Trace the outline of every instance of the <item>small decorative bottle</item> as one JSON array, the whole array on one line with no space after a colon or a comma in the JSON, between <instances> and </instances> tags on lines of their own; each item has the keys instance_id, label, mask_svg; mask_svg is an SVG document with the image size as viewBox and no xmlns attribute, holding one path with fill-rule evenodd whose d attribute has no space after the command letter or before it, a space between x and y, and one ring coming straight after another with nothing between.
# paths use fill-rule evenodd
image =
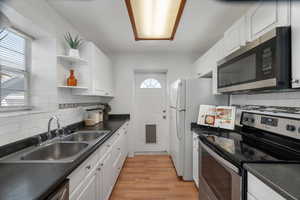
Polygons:
<instances>
[{"instance_id":1,"label":"small decorative bottle","mask_svg":"<svg viewBox=\"0 0 300 200\"><path fill-rule=\"evenodd\" d=\"M70 75L68 79L67 80L67 86L77 86L77 80L74 75L74 71L72 68L70 71Z\"/></svg>"}]
</instances>

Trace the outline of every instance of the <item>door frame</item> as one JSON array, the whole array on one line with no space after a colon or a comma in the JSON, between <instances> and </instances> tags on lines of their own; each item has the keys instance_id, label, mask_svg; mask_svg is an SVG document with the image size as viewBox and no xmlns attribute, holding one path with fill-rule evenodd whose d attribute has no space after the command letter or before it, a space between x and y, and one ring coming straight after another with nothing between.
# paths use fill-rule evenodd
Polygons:
<instances>
[{"instance_id":1,"label":"door frame","mask_svg":"<svg viewBox=\"0 0 300 200\"><path fill-rule=\"evenodd\" d=\"M170 114L169 113L169 109L168 109L170 104L169 99L169 87L168 70L166 69L150 70L138 69L134 69L132 72L133 77L132 84L133 93L132 94L132 109L133 107L132 115L132 120L133 132L131 142L132 147L131 156L134 156L138 149L138 145L136 141L135 143L135 139L138 133L137 126L138 120L136 117L136 99L135 101L136 93L136 74L141 73L149 74L153 73L152 74L158 73L159 74L165 74L166 82L165 81L166 87L166 127L167 132L166 135L166 151L169 152L169 118Z\"/></svg>"}]
</instances>

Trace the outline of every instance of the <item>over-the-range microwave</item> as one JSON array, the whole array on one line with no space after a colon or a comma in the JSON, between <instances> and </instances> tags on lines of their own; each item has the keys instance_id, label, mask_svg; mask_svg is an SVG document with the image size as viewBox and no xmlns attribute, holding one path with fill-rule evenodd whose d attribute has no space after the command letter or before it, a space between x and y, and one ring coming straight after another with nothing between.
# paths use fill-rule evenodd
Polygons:
<instances>
[{"instance_id":1,"label":"over-the-range microwave","mask_svg":"<svg viewBox=\"0 0 300 200\"><path fill-rule=\"evenodd\" d=\"M218 92L223 93L238 93L240 92L271 89L287 89L291 87L291 27L277 27L254 41L247 43L245 46L218 62L217 75L218 73Z\"/></svg>"}]
</instances>

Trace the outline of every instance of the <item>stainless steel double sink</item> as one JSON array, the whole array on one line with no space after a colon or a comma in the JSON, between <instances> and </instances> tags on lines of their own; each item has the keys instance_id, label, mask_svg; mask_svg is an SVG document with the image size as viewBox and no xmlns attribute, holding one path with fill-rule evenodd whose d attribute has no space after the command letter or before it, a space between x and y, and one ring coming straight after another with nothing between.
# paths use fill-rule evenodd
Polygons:
<instances>
[{"instance_id":1,"label":"stainless steel double sink","mask_svg":"<svg viewBox=\"0 0 300 200\"><path fill-rule=\"evenodd\" d=\"M111 131L102 130L104 131L84 131L76 132L70 135L61 138L57 138L41 146L31 147L15 153L4 158L0 162L12 162L33 163L48 163L52 162L57 163L63 162L64 163L71 162L73 161L85 152L102 139Z\"/></svg>"}]
</instances>

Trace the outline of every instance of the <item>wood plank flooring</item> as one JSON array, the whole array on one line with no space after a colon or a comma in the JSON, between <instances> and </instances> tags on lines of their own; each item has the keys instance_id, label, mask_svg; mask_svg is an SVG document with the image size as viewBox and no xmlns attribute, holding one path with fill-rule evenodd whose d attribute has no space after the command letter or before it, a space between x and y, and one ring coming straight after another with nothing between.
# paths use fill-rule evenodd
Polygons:
<instances>
[{"instance_id":1,"label":"wood plank flooring","mask_svg":"<svg viewBox=\"0 0 300 200\"><path fill-rule=\"evenodd\" d=\"M139 155L132 158L128 158L126 161L110 198L110 200L198 200L198 192L193 182L185 182L176 177L176 173L171 160L168 155Z\"/></svg>"}]
</instances>

